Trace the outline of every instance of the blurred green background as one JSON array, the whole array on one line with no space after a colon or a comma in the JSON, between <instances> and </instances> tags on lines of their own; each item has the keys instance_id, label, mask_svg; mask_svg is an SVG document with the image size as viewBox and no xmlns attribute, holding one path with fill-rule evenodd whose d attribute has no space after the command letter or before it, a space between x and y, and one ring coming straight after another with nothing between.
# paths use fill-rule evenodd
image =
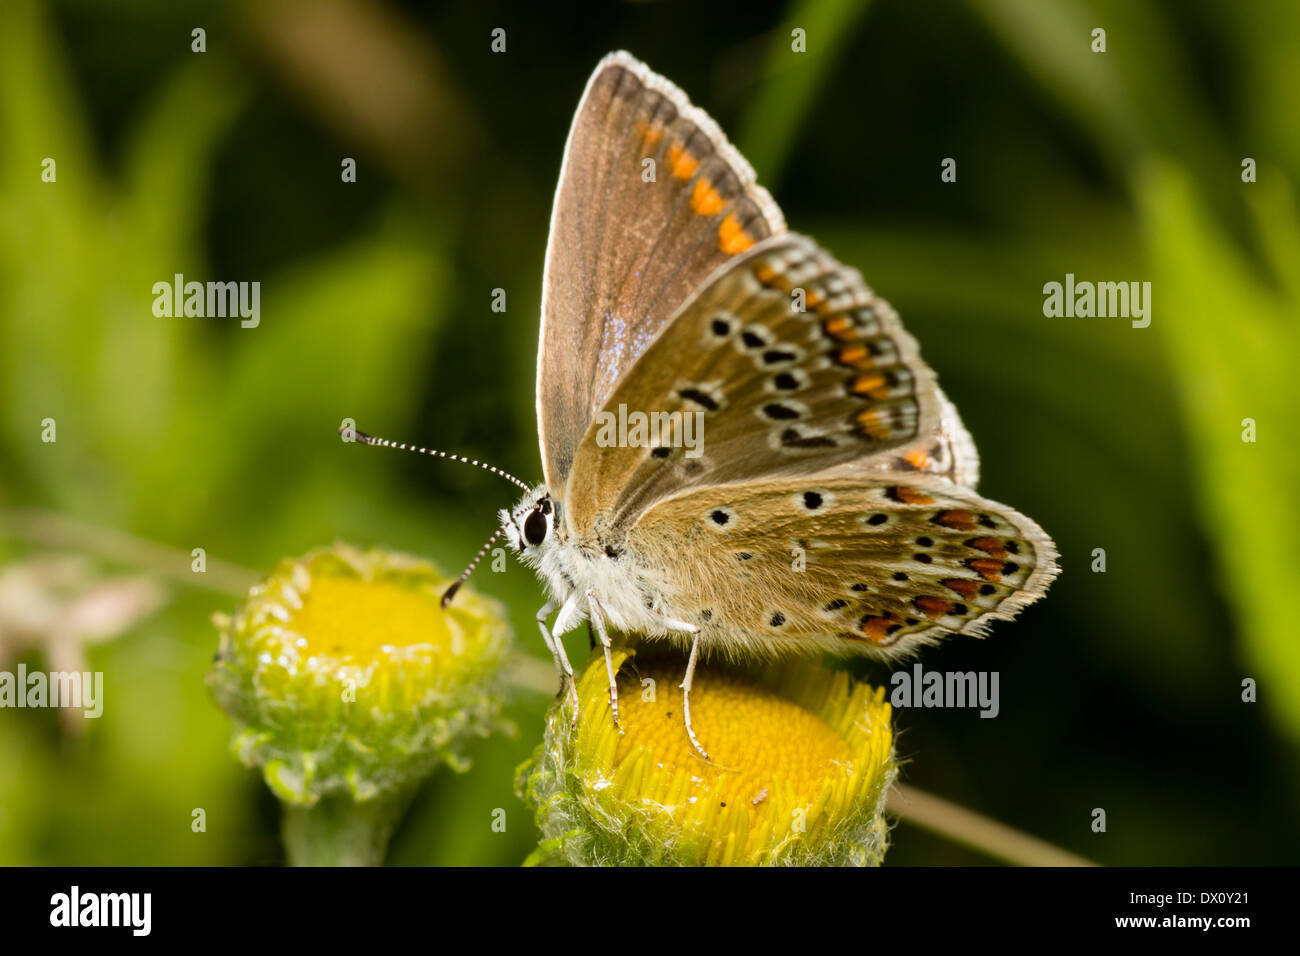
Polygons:
<instances>
[{"instance_id":1,"label":"blurred green background","mask_svg":"<svg viewBox=\"0 0 1300 956\"><path fill-rule=\"evenodd\" d=\"M569 121L589 71L604 52L624 47L678 83L732 134L797 230L815 236L896 305L972 431L983 457L982 492L1034 516L1059 542L1064 572L1046 599L986 641L960 640L924 656L926 668L999 670L1002 714L994 721L964 710L898 712L905 781L1106 864L1283 864L1300 860L1300 642L1296 620L1300 429L1293 364L1300 352L1300 4L1107 0L747 3L743 17L699 3L555 5L364 2L4 1L0 27L0 669L81 655L106 676L104 717L70 721L53 711L0 710L0 864L238 864L279 862L278 809L258 778L227 755L228 725L201 682L217 641L208 617L277 560L338 539L411 551L456 572L486 537L515 490L479 470L341 444L334 431L345 416L382 435L461 452L540 479L532 398L541 271L551 200ZM468 775L439 774L427 785L393 843L392 863L516 865L536 843L530 815L512 793L512 771L539 739L547 695L520 688L512 710L520 736L478 743ZM1082 279L1152 282L1153 323L1044 317L1042 286L1070 272ZM180 272L190 278L262 282L261 322L153 317L151 285ZM543 596L531 573L514 563L505 574L480 569L473 584L510 604L520 649L545 659L531 619ZM886 864L983 864L988 858L902 823ZM358 159L358 182L340 182L342 157ZM489 52L492 28L507 29L507 54ZM958 160L957 183L939 181L942 158ZM208 575L189 572L195 547L208 553ZM792 28L807 31L807 53L790 52ZM41 182L43 158L57 159L57 184ZM191 53L192 28L206 29L207 53ZM1243 158L1256 159L1258 182L1242 183ZM1257 681L1259 703L1242 702L1243 679ZM489 308L496 287L509 294L505 315ZM1090 51L1095 27L1106 29L1107 52ZM1092 573L1093 549L1106 549L1106 573ZM191 810L202 807L208 830L191 832ZM1091 832L1096 807L1107 810L1107 832ZM45 418L56 420L57 443L40 440ZM1257 442L1241 441L1244 418L1256 420ZM490 827L496 807L509 815L505 834Z\"/></svg>"}]
</instances>

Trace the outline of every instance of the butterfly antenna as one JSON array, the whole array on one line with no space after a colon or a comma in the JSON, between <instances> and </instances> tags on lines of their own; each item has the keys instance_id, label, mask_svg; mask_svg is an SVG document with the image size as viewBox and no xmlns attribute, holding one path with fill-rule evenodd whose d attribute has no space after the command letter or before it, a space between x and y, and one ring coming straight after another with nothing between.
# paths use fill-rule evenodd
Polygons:
<instances>
[{"instance_id":1,"label":"butterfly antenna","mask_svg":"<svg viewBox=\"0 0 1300 956\"><path fill-rule=\"evenodd\" d=\"M468 566L461 574L448 588L441 599L441 607L445 610L449 605L457 592L479 564L497 538L501 535L503 528L498 528L483 546Z\"/></svg>"},{"instance_id":2,"label":"butterfly antenna","mask_svg":"<svg viewBox=\"0 0 1300 956\"><path fill-rule=\"evenodd\" d=\"M367 434L353 428L352 433L356 441L368 445L392 448L470 464L491 472L511 482L526 492L531 491L531 487L512 475L494 466L466 457L428 448L418 447L404 443L399 443ZM339 430L341 434L348 434L348 426L341 426Z\"/></svg>"}]
</instances>

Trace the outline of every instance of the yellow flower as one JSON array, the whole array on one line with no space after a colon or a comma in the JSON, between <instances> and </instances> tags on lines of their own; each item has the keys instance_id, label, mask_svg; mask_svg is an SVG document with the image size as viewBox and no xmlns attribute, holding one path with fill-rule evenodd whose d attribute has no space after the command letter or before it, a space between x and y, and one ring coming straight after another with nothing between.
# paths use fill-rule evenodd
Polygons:
<instances>
[{"instance_id":1,"label":"yellow flower","mask_svg":"<svg viewBox=\"0 0 1300 956\"><path fill-rule=\"evenodd\" d=\"M680 683L685 663L676 655L618 648L613 658L619 674L621 735L613 725L603 654L593 654L579 679L580 714L574 730L569 707L550 709L545 742L519 772L516 788L535 809L543 840L531 863L694 865L876 865L884 854L887 830L883 814L885 793L895 774L889 706L883 692L807 660L787 660L757 668L700 666L691 693L692 725L713 761L703 761L689 743L681 713Z\"/></svg>"},{"instance_id":2,"label":"yellow flower","mask_svg":"<svg viewBox=\"0 0 1300 956\"><path fill-rule=\"evenodd\" d=\"M431 565L410 556L338 545L283 562L232 617L216 616L221 644L208 681L221 705L237 722L232 748L248 766L260 766L270 788L289 805L312 806L323 797L341 795L359 801L408 790L440 762L464 769L461 746L466 738L510 727L502 718L498 666L509 642L509 629L500 605L465 588L445 612L439 602L448 581Z\"/></svg>"}]
</instances>

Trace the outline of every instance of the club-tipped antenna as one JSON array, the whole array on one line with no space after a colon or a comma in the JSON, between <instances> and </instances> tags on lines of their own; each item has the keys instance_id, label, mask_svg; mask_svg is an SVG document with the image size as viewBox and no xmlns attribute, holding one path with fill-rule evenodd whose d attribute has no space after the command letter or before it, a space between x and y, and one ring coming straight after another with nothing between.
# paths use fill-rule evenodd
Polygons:
<instances>
[{"instance_id":1,"label":"club-tipped antenna","mask_svg":"<svg viewBox=\"0 0 1300 956\"><path fill-rule=\"evenodd\" d=\"M503 528L498 528L483 546L468 566L461 574L448 588L441 599L441 607L445 610L449 605L457 592L479 564L497 538L501 535Z\"/></svg>"},{"instance_id":2,"label":"club-tipped antenna","mask_svg":"<svg viewBox=\"0 0 1300 956\"><path fill-rule=\"evenodd\" d=\"M494 466L463 456L432 449L414 446L404 443L399 443L367 434L352 428L351 433L358 442L369 445L398 449L473 465L491 472L509 481L527 492L532 490L527 484L510 474ZM339 430L341 434L347 434L349 430L347 426L341 426Z\"/></svg>"}]
</instances>

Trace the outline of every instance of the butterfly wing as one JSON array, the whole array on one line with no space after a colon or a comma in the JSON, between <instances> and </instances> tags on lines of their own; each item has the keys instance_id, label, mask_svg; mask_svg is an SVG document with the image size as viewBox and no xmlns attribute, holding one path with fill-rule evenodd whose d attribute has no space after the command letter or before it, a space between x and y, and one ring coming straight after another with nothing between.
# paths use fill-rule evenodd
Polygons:
<instances>
[{"instance_id":1,"label":"butterfly wing","mask_svg":"<svg viewBox=\"0 0 1300 956\"><path fill-rule=\"evenodd\" d=\"M723 266L669 322L618 384L581 444L565 501L569 530L579 537L598 522L607 528L625 527L654 502L690 488L767 478L839 474L858 477L895 471L944 475L963 485L973 484L978 466L972 442L892 308L865 285L858 271L843 266L805 237L789 233L768 239ZM632 413L688 414L700 432L697 448L687 448L686 418L681 420L680 438L660 438L658 447L611 439L606 426L612 417Z\"/></svg>"},{"instance_id":2,"label":"butterfly wing","mask_svg":"<svg viewBox=\"0 0 1300 956\"><path fill-rule=\"evenodd\" d=\"M699 625L704 644L736 652L781 648L821 649L894 657L954 633L983 635L993 620L1012 618L1021 608L1041 597L1057 572L1055 546L1041 528L1027 517L935 475L915 474L865 482L842 478L763 480L686 492L653 505L630 529L626 544L644 562L662 605L657 611ZM685 550L692 555L689 569L683 569L680 557Z\"/></svg>"},{"instance_id":3,"label":"butterfly wing","mask_svg":"<svg viewBox=\"0 0 1300 956\"><path fill-rule=\"evenodd\" d=\"M624 52L605 56L590 79L570 129L552 215L543 288L537 400L543 461L548 488L559 498L583 434L614 386L685 299L721 264L765 237L785 231L783 216L767 192L756 184L753 171L706 114L691 105L679 88Z\"/></svg>"}]
</instances>

